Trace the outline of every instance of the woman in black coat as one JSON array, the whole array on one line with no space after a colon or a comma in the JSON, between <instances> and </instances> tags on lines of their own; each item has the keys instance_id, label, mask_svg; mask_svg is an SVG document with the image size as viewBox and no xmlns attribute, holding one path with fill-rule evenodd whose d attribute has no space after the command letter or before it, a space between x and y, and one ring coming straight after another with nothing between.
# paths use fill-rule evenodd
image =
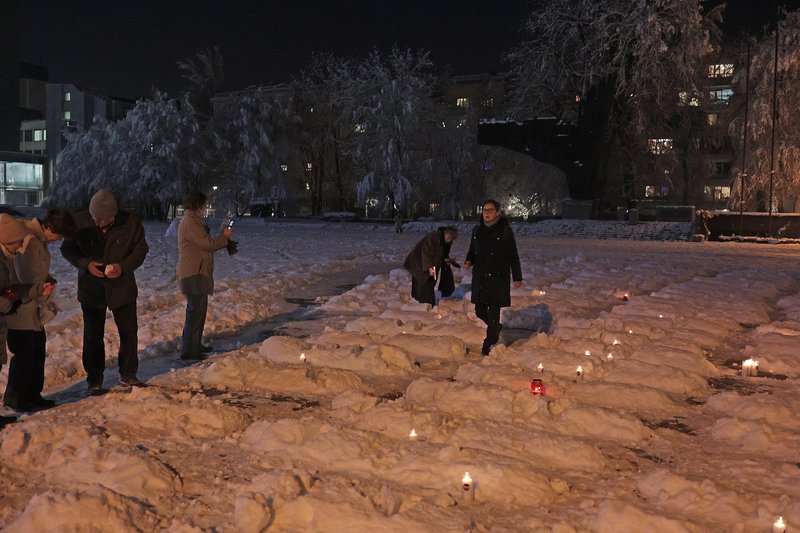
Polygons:
<instances>
[{"instance_id":1,"label":"woman in black coat","mask_svg":"<svg viewBox=\"0 0 800 533\"><path fill-rule=\"evenodd\" d=\"M446 260L449 260L449 254L452 244L458 233L457 228L449 226L439 228L425 235L415 246L406 258L403 266L412 276L412 297L420 302L435 305L435 287L437 276Z\"/></svg>"},{"instance_id":2,"label":"woman in black coat","mask_svg":"<svg viewBox=\"0 0 800 533\"><path fill-rule=\"evenodd\" d=\"M482 355L488 355L492 346L498 342L501 329L500 318L500 308L511 306L510 287L512 278L515 289L521 287L522 281L521 267L513 231L507 219L501 215L499 203L494 200L487 200L483 205L481 223L474 228L468 253L464 265L466 269L474 266L472 279L471 300L475 305L476 315L486 323L487 327L486 337L482 347Z\"/></svg>"}]
</instances>

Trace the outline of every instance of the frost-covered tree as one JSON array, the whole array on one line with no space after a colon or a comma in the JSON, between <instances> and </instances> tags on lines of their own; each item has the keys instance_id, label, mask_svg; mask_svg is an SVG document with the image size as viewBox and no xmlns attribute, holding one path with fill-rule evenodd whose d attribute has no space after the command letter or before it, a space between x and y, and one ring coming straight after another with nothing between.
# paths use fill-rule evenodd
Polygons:
<instances>
[{"instance_id":1,"label":"frost-covered tree","mask_svg":"<svg viewBox=\"0 0 800 533\"><path fill-rule=\"evenodd\" d=\"M376 207L378 212L388 216L395 207L407 213L420 179L425 150L419 145L424 141L421 134L432 104L431 95L434 79L429 72L431 63L426 52L415 53L394 48L385 58L376 50L359 64L350 84L343 83L336 104L349 111L357 133L347 150L360 176L356 187L359 204Z\"/></svg>"},{"instance_id":2,"label":"frost-covered tree","mask_svg":"<svg viewBox=\"0 0 800 533\"><path fill-rule=\"evenodd\" d=\"M160 218L166 216L169 206L178 203L198 169L190 155L198 137L198 126L191 107L187 102L167 98L166 94L158 93L153 98L139 100L122 120L112 123L98 118L89 131L68 134L66 146L57 159L56 166L57 179L48 194L48 203L62 203L72 206L84 205L95 191L102 187L111 189L129 205L136 207L144 216Z\"/></svg>"},{"instance_id":3,"label":"frost-covered tree","mask_svg":"<svg viewBox=\"0 0 800 533\"><path fill-rule=\"evenodd\" d=\"M715 9L704 15L701 0L549 0L539 2L525 25L527 40L508 55L513 65L512 78L516 80L511 94L516 116L525 119L540 116L555 116L578 125L578 142L586 146L584 164L590 165L591 181L581 190L570 191L577 197L597 198L602 191L612 148L618 150L623 170L623 197L634 198L636 183L634 157L645 146L643 139L655 136L672 127L668 122L674 114L664 106L674 106L679 91L697 91L700 86L698 79L702 59L713 51L720 11Z\"/></svg>"},{"instance_id":4,"label":"frost-covered tree","mask_svg":"<svg viewBox=\"0 0 800 533\"><path fill-rule=\"evenodd\" d=\"M192 156L199 137L199 128L192 106L185 100L170 99L164 93L157 93L153 98L140 100L129 112L124 119L114 124L112 129L116 144L125 143L126 149L117 151L114 156L120 172L117 178L116 189L123 192L129 203L138 207L144 215L159 218L166 216L169 206L178 204L199 171L198 163Z\"/></svg>"},{"instance_id":5,"label":"frost-covered tree","mask_svg":"<svg viewBox=\"0 0 800 533\"><path fill-rule=\"evenodd\" d=\"M351 86L354 75L352 62L327 53L313 55L309 65L298 74L291 84L295 112L302 119L297 128L297 141L305 163L311 163L311 169L305 172L312 199L312 214L319 214L322 203L323 181L335 182L339 200L339 209L344 210L355 202L351 177L351 164L345 152L354 128L350 114L342 106L344 99L339 97Z\"/></svg>"},{"instance_id":6,"label":"frost-covered tree","mask_svg":"<svg viewBox=\"0 0 800 533\"><path fill-rule=\"evenodd\" d=\"M97 115L91 128L87 131L65 132L66 144L57 157L55 163L56 180L51 184L42 205L80 208L86 205L91 195L105 184L112 177L118 174L114 159L110 126L106 120Z\"/></svg>"},{"instance_id":7,"label":"frost-covered tree","mask_svg":"<svg viewBox=\"0 0 800 533\"><path fill-rule=\"evenodd\" d=\"M214 149L211 168L209 174L218 188L214 198L233 214L242 215L250 206L255 196L269 196L273 198L285 198L288 193L275 157L274 139L290 118L289 107L268 96L262 88L257 89L232 95L226 102L220 104L208 126Z\"/></svg>"},{"instance_id":8,"label":"frost-covered tree","mask_svg":"<svg viewBox=\"0 0 800 533\"><path fill-rule=\"evenodd\" d=\"M446 219L462 219L472 213L473 208L481 202L484 196L484 168L493 163L487 159L490 153L477 144L477 118L473 108L468 108L464 113L454 113L441 103L436 109L437 118L434 125L428 131L430 142L430 153L423 170L424 180L420 187L420 195L439 206L437 214Z\"/></svg>"},{"instance_id":9,"label":"frost-covered tree","mask_svg":"<svg viewBox=\"0 0 800 533\"><path fill-rule=\"evenodd\" d=\"M770 169L774 167L773 184L773 210L797 211L800 194L800 110L800 10L788 12L779 25L778 32L777 93L773 91L775 75L775 30L766 33L752 45L746 162L748 175L745 180L744 201L747 209L768 210ZM739 208L742 169L737 167L734 171L735 180L731 198L731 206ZM744 134L744 120L743 112L730 125L731 134L741 142ZM746 69L739 69L734 81L737 85L737 93L744 94L746 82ZM773 120L773 93L777 98L777 109L775 125L774 161L772 148Z\"/></svg>"}]
</instances>

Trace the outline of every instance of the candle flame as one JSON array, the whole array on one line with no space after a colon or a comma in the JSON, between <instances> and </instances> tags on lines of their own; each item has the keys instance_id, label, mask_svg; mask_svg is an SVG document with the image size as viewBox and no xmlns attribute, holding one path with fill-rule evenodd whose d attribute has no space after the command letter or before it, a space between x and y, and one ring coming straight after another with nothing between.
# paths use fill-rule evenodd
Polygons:
<instances>
[{"instance_id":1,"label":"candle flame","mask_svg":"<svg viewBox=\"0 0 800 533\"><path fill-rule=\"evenodd\" d=\"M544 365L541 363L540 363L537 368L538 368L539 372L543 372L544 368Z\"/></svg>"},{"instance_id":2,"label":"candle flame","mask_svg":"<svg viewBox=\"0 0 800 533\"><path fill-rule=\"evenodd\" d=\"M659 314L658 317L658 318L662 319L664 317L663 314Z\"/></svg>"},{"instance_id":3,"label":"candle flame","mask_svg":"<svg viewBox=\"0 0 800 533\"><path fill-rule=\"evenodd\" d=\"M470 484L472 481L472 479L468 472L465 472L465 473L462 479L462 483L466 485L466 484Z\"/></svg>"},{"instance_id":4,"label":"candle flame","mask_svg":"<svg viewBox=\"0 0 800 533\"><path fill-rule=\"evenodd\" d=\"M613 360L613 355L612 353L608 353L607 356L607 360L609 361Z\"/></svg>"},{"instance_id":5,"label":"candle flame","mask_svg":"<svg viewBox=\"0 0 800 533\"><path fill-rule=\"evenodd\" d=\"M588 350L587 349L584 353L585 356L590 356L591 354L592 353Z\"/></svg>"},{"instance_id":6,"label":"candle flame","mask_svg":"<svg viewBox=\"0 0 800 533\"><path fill-rule=\"evenodd\" d=\"M411 432L409 433L409 437L412 438L412 439L417 437L417 433L416 433L415 429L412 428Z\"/></svg>"},{"instance_id":7,"label":"candle flame","mask_svg":"<svg viewBox=\"0 0 800 533\"><path fill-rule=\"evenodd\" d=\"M614 339L612 344L614 345L618 345L622 343L617 339Z\"/></svg>"},{"instance_id":8,"label":"candle flame","mask_svg":"<svg viewBox=\"0 0 800 533\"><path fill-rule=\"evenodd\" d=\"M300 357L301 361L305 361L306 359L306 357L304 353L301 353Z\"/></svg>"}]
</instances>

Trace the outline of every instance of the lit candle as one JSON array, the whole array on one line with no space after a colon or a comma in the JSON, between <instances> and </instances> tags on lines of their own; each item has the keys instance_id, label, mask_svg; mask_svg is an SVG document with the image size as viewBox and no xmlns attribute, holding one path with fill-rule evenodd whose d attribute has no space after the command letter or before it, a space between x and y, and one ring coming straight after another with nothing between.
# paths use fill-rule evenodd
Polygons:
<instances>
[{"instance_id":1,"label":"lit candle","mask_svg":"<svg viewBox=\"0 0 800 533\"><path fill-rule=\"evenodd\" d=\"M537 368L541 374L544 370L544 365L541 363L540 363Z\"/></svg>"},{"instance_id":2,"label":"lit candle","mask_svg":"<svg viewBox=\"0 0 800 533\"><path fill-rule=\"evenodd\" d=\"M784 533L786 530L786 524L781 515L773 524L772 531L774 533Z\"/></svg>"},{"instance_id":3,"label":"lit candle","mask_svg":"<svg viewBox=\"0 0 800 533\"><path fill-rule=\"evenodd\" d=\"M628 332L629 334L633 334L633 330L631 329L629 329Z\"/></svg>"},{"instance_id":4,"label":"lit candle","mask_svg":"<svg viewBox=\"0 0 800 533\"><path fill-rule=\"evenodd\" d=\"M409 434L409 438L413 440L418 436L414 428L413 430L413 427Z\"/></svg>"},{"instance_id":5,"label":"lit candle","mask_svg":"<svg viewBox=\"0 0 800 533\"><path fill-rule=\"evenodd\" d=\"M301 353L300 358L301 362L304 363L308 364L308 361L305 354L303 353Z\"/></svg>"},{"instance_id":6,"label":"lit candle","mask_svg":"<svg viewBox=\"0 0 800 533\"><path fill-rule=\"evenodd\" d=\"M530 386L530 393L538 395L544 395L545 391L543 383L541 379L532 379Z\"/></svg>"},{"instance_id":7,"label":"lit candle","mask_svg":"<svg viewBox=\"0 0 800 533\"><path fill-rule=\"evenodd\" d=\"M612 345L620 345L621 343L618 339L614 339L612 343Z\"/></svg>"},{"instance_id":8,"label":"lit candle","mask_svg":"<svg viewBox=\"0 0 800 533\"><path fill-rule=\"evenodd\" d=\"M591 354L592 353L588 350L587 349L584 353L585 356L590 356Z\"/></svg>"},{"instance_id":9,"label":"lit candle","mask_svg":"<svg viewBox=\"0 0 800 533\"><path fill-rule=\"evenodd\" d=\"M576 373L577 379L581 380L583 375L583 370L582 366L578 366L576 370Z\"/></svg>"},{"instance_id":10,"label":"lit candle","mask_svg":"<svg viewBox=\"0 0 800 533\"><path fill-rule=\"evenodd\" d=\"M748 359L742 362L742 376L757 376L758 372L758 361L752 359Z\"/></svg>"},{"instance_id":11,"label":"lit candle","mask_svg":"<svg viewBox=\"0 0 800 533\"><path fill-rule=\"evenodd\" d=\"M472 488L472 479L468 472L465 472L465 473L462 479L462 487L464 491L465 492L470 492Z\"/></svg>"},{"instance_id":12,"label":"lit candle","mask_svg":"<svg viewBox=\"0 0 800 533\"><path fill-rule=\"evenodd\" d=\"M542 290L541 291L540 289L539 294L543 296L544 295L546 294L546 291Z\"/></svg>"},{"instance_id":13,"label":"lit candle","mask_svg":"<svg viewBox=\"0 0 800 533\"><path fill-rule=\"evenodd\" d=\"M663 314L659 314L658 317L659 319L663 319L664 318Z\"/></svg>"},{"instance_id":14,"label":"lit candle","mask_svg":"<svg viewBox=\"0 0 800 533\"><path fill-rule=\"evenodd\" d=\"M629 300L629 293L624 293L622 298L624 302Z\"/></svg>"},{"instance_id":15,"label":"lit candle","mask_svg":"<svg viewBox=\"0 0 800 533\"><path fill-rule=\"evenodd\" d=\"M612 353L608 353L607 356L607 360L609 363L614 361L613 360L614 358Z\"/></svg>"}]
</instances>

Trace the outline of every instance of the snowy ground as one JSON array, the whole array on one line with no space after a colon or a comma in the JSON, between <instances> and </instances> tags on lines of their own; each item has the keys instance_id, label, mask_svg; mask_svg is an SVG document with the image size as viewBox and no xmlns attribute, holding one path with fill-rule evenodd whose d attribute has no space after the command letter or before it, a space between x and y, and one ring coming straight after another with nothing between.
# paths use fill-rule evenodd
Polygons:
<instances>
[{"instance_id":1,"label":"snowy ground","mask_svg":"<svg viewBox=\"0 0 800 533\"><path fill-rule=\"evenodd\" d=\"M238 226L239 255L218 254L217 292L211 299L206 332L222 351L205 362L185 366L176 356L185 305L174 280L176 246L165 225L147 224L151 252L138 277L142 374L151 386L129 392L116 388L103 397L86 397L80 360L82 317L74 299L76 273L53 251L61 314L48 327L47 393L62 404L49 411L28 415L0 432L0 527L6 531L339 531L746 532L770 531L777 516L783 516L792 532L800 522L800 394L800 271L797 246L747 244L548 239L517 233L525 280L504 316L503 342L485 359L478 354L484 331L468 302L468 271L453 297L434 309L408 301L410 278L397 266L422 233L395 234L389 225L272 223L251 220ZM759 361L758 377L739 376L738 363L750 357ZM340 292L353 281L360 284L336 297L323 296L304 311L296 306L312 296ZM463 259L469 240L465 234L454 243L454 258ZM531 378L543 379L545 396L530 394ZM109 326L108 350L113 357L118 341ZM466 471L473 481L468 492L461 485ZM117 381L114 368L107 371L107 385Z\"/></svg>"}]
</instances>

